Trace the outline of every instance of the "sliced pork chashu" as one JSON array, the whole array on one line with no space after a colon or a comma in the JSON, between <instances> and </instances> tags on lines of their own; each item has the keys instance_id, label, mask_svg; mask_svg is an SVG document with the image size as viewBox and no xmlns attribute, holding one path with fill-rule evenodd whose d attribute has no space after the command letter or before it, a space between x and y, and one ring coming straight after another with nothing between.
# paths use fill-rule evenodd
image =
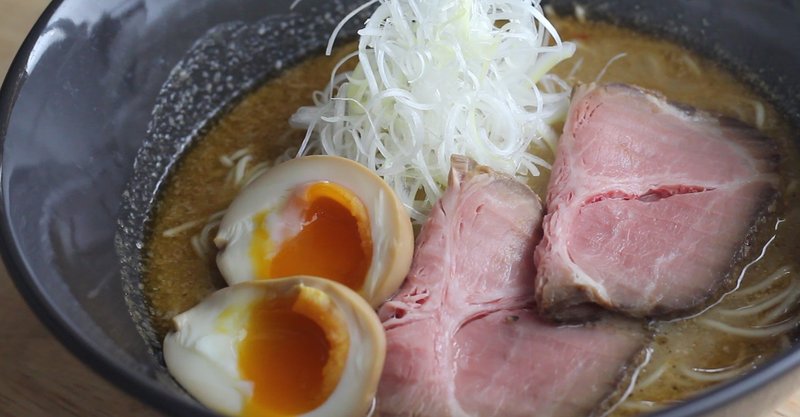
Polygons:
<instances>
[{"instance_id":1,"label":"sliced pork chashu","mask_svg":"<svg viewBox=\"0 0 800 417\"><path fill-rule=\"evenodd\" d=\"M776 196L778 180L776 146L756 130L741 123L670 103L657 94L626 85L587 85L576 88L558 150L549 187L543 240L534 253L537 267L536 297L541 314L557 319L578 320L592 316L597 305L638 317L679 316L705 306L730 283L731 265L745 253L747 239L758 219Z\"/></svg>"},{"instance_id":2,"label":"sliced pork chashu","mask_svg":"<svg viewBox=\"0 0 800 417\"><path fill-rule=\"evenodd\" d=\"M464 158L454 157L448 189L434 208L419 236L411 271L399 293L379 309L387 335L387 356L378 394L378 410L380 416L433 417L475 416L480 417L586 417L608 405L611 396L626 379L648 339L640 323L619 319L604 319L584 326L558 327L540 319L533 306L533 281L535 270L530 253L539 241L542 210L540 200L529 188L510 177L493 172Z\"/></svg>"}]
</instances>

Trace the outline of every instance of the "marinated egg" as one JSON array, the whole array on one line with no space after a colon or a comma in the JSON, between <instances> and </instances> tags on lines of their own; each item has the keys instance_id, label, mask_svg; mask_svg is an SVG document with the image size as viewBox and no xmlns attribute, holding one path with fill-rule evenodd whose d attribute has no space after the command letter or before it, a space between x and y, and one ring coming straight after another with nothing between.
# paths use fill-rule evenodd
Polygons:
<instances>
[{"instance_id":1,"label":"marinated egg","mask_svg":"<svg viewBox=\"0 0 800 417\"><path fill-rule=\"evenodd\" d=\"M216 262L226 281L231 284L258 279L278 278L295 275L308 275L326 278L343 284L357 292L375 307L387 299L401 284L410 267L413 251L413 232L409 216L391 188L376 174L354 161L334 156L307 156L288 161L273 168L246 187L232 203L223 219L214 242L221 249Z\"/></svg>"},{"instance_id":2,"label":"marinated egg","mask_svg":"<svg viewBox=\"0 0 800 417\"><path fill-rule=\"evenodd\" d=\"M171 374L196 399L210 408L225 415L250 417L293 416L326 417L358 417L366 414L374 397L385 357L385 339L383 329L375 311L357 294L339 283L315 277L301 276L274 280L246 282L219 290L191 309L173 318L175 330L166 336L163 346L164 359Z\"/></svg>"}]
</instances>

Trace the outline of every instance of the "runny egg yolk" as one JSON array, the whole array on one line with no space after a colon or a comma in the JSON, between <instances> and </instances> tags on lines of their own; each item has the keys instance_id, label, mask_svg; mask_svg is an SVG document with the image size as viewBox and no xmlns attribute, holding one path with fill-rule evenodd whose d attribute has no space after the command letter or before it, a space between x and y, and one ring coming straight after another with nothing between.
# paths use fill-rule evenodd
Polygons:
<instances>
[{"instance_id":1,"label":"runny egg yolk","mask_svg":"<svg viewBox=\"0 0 800 417\"><path fill-rule=\"evenodd\" d=\"M346 326L334 306L334 302L322 290L300 285L296 294L290 297L262 299L251 308L246 336L239 345L239 368L243 378L253 382L253 396L246 405L242 415L246 417L283 417L306 413L320 406L331 394L340 380L349 351L349 338Z\"/></svg>"},{"instance_id":2,"label":"runny egg yolk","mask_svg":"<svg viewBox=\"0 0 800 417\"><path fill-rule=\"evenodd\" d=\"M256 229L251 242L250 255L256 276L261 279L285 277L296 275L310 275L334 280L358 292L364 283L372 261L372 244L369 219L366 209L360 199L350 191L334 183L318 182L307 186L304 193L289 204L300 205L302 225L297 234L284 240L277 249L271 239L267 224L267 211L254 216Z\"/></svg>"}]
</instances>

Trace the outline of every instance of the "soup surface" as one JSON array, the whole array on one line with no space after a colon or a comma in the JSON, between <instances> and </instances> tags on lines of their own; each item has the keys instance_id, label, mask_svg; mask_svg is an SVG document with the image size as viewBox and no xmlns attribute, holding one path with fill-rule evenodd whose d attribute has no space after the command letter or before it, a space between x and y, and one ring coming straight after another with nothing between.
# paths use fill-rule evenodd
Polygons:
<instances>
[{"instance_id":1,"label":"soup surface","mask_svg":"<svg viewBox=\"0 0 800 417\"><path fill-rule=\"evenodd\" d=\"M577 43L577 54L554 70L570 83L603 82L629 83L664 93L669 99L743 120L758 127L777 140L783 154L781 196L770 215L760 225L749 258L741 261L732 273L741 276L740 289L729 294L721 302L693 318L652 324L656 334L647 362L641 368L630 396L611 414L617 416L634 415L676 402L699 390L749 370L792 343L798 321L792 312L800 290L795 281L796 261L800 241L791 237L799 232L800 216L797 188L800 161L790 140L791 130L765 101L715 64L677 45L604 24L566 20L555 20L563 39ZM298 143L305 133L291 129L287 121L298 107L310 104L312 93L329 82L330 72L338 60L355 46L347 44L331 57L315 56L252 92L210 128L205 136L184 155L163 190L154 216L146 254L145 292L149 300L153 325L162 336L169 330L171 317L188 309L225 284L215 266L216 253L210 240L215 232L214 221L240 191L234 180L258 169L257 162L270 161ZM548 179L546 174L529 180L533 189L543 197Z\"/></svg>"}]
</instances>

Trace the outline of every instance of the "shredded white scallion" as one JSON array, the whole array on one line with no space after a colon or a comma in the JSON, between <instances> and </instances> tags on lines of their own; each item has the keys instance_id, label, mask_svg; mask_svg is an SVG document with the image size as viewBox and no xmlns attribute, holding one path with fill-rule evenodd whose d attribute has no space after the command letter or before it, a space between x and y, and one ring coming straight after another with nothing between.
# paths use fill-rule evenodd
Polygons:
<instances>
[{"instance_id":1,"label":"shredded white scallion","mask_svg":"<svg viewBox=\"0 0 800 417\"><path fill-rule=\"evenodd\" d=\"M576 4L574 7L574 13L577 20L581 23L585 23L587 20L586 13L586 9L582 5Z\"/></svg>"},{"instance_id":2,"label":"shredded white scallion","mask_svg":"<svg viewBox=\"0 0 800 417\"><path fill-rule=\"evenodd\" d=\"M765 123L766 113L765 107L762 102L756 100L752 100L753 105L755 114L755 124L758 129L763 129Z\"/></svg>"},{"instance_id":3,"label":"shredded white scallion","mask_svg":"<svg viewBox=\"0 0 800 417\"><path fill-rule=\"evenodd\" d=\"M623 52L616 55L609 60L597 75L594 81L595 82L599 82L603 77L604 76L611 65L618 60L627 56L627 53Z\"/></svg>"},{"instance_id":4,"label":"shredded white scallion","mask_svg":"<svg viewBox=\"0 0 800 417\"><path fill-rule=\"evenodd\" d=\"M422 222L446 185L451 155L462 154L496 170L520 177L539 175L539 169L550 167L537 153L554 146L555 136L551 126L565 117L569 102L570 85L548 71L575 52L574 44L562 41L544 14L538 0L380 0L367 2L365 6L377 3L377 8L360 31L358 51L344 58L336 68L327 87L314 95L314 106L299 109L291 118L292 125L307 129L307 135L297 155L320 153L342 156L356 161L375 171L387 181L406 206L415 222ZM340 73L342 62L358 58L358 64L352 72Z\"/></svg>"},{"instance_id":5,"label":"shredded white scallion","mask_svg":"<svg viewBox=\"0 0 800 417\"><path fill-rule=\"evenodd\" d=\"M713 369L695 368L690 367L684 364L679 364L677 367L680 373L689 378L701 382L719 382L731 379L755 368L753 364L745 366L737 366L726 368Z\"/></svg>"},{"instance_id":6,"label":"shredded white scallion","mask_svg":"<svg viewBox=\"0 0 800 417\"><path fill-rule=\"evenodd\" d=\"M787 319L781 322L764 326L743 328L732 325L712 319L704 318L698 320L698 324L710 329L716 330L725 333L748 338L763 338L774 337L796 328L800 325L800 319L796 318Z\"/></svg>"}]
</instances>

